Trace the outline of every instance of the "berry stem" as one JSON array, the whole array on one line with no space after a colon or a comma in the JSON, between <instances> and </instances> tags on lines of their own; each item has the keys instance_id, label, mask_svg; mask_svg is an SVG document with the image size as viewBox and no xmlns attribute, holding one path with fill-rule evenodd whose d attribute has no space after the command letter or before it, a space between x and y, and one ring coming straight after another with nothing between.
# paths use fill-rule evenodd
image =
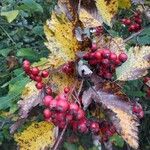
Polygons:
<instances>
[{"instance_id":1,"label":"berry stem","mask_svg":"<svg viewBox=\"0 0 150 150\"><path fill-rule=\"evenodd\" d=\"M60 145L63 139L63 137L67 129L68 126L67 122L61 133L58 137L54 144L53 148L51 149L54 150L58 150L60 148L58 148Z\"/></svg>"}]
</instances>

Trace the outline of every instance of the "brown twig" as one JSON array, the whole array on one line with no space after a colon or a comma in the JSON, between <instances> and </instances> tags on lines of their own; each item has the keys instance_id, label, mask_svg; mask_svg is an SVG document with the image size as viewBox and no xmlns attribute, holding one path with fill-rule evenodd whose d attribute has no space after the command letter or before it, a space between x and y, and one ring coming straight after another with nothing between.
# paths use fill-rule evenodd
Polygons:
<instances>
[{"instance_id":1,"label":"brown twig","mask_svg":"<svg viewBox=\"0 0 150 150\"><path fill-rule=\"evenodd\" d=\"M144 29L141 29L141 30L133 34L124 40L124 43L128 42L130 40L138 35L143 32Z\"/></svg>"},{"instance_id":2,"label":"brown twig","mask_svg":"<svg viewBox=\"0 0 150 150\"><path fill-rule=\"evenodd\" d=\"M61 142L65 133L68 126L68 124L66 124L62 131L60 135L55 142L53 147L52 150L58 150Z\"/></svg>"},{"instance_id":3,"label":"brown twig","mask_svg":"<svg viewBox=\"0 0 150 150\"><path fill-rule=\"evenodd\" d=\"M79 97L80 94L83 86L84 80L82 79L78 92L77 96Z\"/></svg>"}]
</instances>

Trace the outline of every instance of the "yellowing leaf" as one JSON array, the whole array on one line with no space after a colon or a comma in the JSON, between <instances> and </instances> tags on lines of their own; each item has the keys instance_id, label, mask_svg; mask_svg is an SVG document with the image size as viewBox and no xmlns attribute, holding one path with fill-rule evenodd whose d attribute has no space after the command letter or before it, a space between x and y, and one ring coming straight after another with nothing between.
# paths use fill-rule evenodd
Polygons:
<instances>
[{"instance_id":1,"label":"yellowing leaf","mask_svg":"<svg viewBox=\"0 0 150 150\"><path fill-rule=\"evenodd\" d=\"M75 52L78 50L79 46L77 39L75 37L74 32L75 26L75 22L71 22L66 16L64 13L58 14L57 14L54 12L53 11L51 18L51 20L47 20L46 24L44 28L45 32L48 42L45 43L48 48L51 52L50 56L49 57L49 63L50 67L55 68L59 67L60 66L69 61L71 61L75 59Z\"/></svg>"},{"instance_id":2,"label":"yellowing leaf","mask_svg":"<svg viewBox=\"0 0 150 150\"><path fill-rule=\"evenodd\" d=\"M97 0L96 3L97 8L99 11L102 17L104 22L108 25L111 26L111 21L114 16L116 13L118 9L118 1L116 0L108 0L110 1L106 0Z\"/></svg>"},{"instance_id":3,"label":"yellowing leaf","mask_svg":"<svg viewBox=\"0 0 150 150\"><path fill-rule=\"evenodd\" d=\"M118 7L122 9L129 9L131 6L131 0L118 0Z\"/></svg>"},{"instance_id":4,"label":"yellowing leaf","mask_svg":"<svg viewBox=\"0 0 150 150\"><path fill-rule=\"evenodd\" d=\"M131 47L128 52L127 55L128 53L128 59L123 65L118 68L117 68L116 72L117 76L117 80L127 81L128 80L134 80L144 76L149 72L146 70L150 68L150 47L148 46L144 46L142 47Z\"/></svg>"},{"instance_id":5,"label":"yellowing leaf","mask_svg":"<svg viewBox=\"0 0 150 150\"><path fill-rule=\"evenodd\" d=\"M54 125L50 123L46 122L42 121L44 122L34 122L26 129L23 132L15 134L14 137L14 138L18 145L20 150L44 150L44 148L48 147L52 147L52 146L54 143Z\"/></svg>"},{"instance_id":6,"label":"yellowing leaf","mask_svg":"<svg viewBox=\"0 0 150 150\"><path fill-rule=\"evenodd\" d=\"M80 20L83 24L83 26L88 28L93 27L101 26L102 24L102 20L101 22L96 19L91 15L93 14L91 14L84 9L80 9L80 15L79 16Z\"/></svg>"}]
</instances>

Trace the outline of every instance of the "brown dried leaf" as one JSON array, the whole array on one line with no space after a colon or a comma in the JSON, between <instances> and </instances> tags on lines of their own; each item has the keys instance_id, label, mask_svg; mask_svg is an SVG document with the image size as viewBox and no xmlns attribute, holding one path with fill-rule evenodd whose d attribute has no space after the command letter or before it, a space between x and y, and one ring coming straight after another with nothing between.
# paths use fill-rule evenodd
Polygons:
<instances>
[{"instance_id":1,"label":"brown dried leaf","mask_svg":"<svg viewBox=\"0 0 150 150\"><path fill-rule=\"evenodd\" d=\"M138 118L133 114L132 113L132 108L131 103L128 98L125 94L121 92L121 88L117 85L114 83L108 83L104 82L103 84L101 81L101 84L98 84L88 89L88 90L83 93L82 100L84 107L87 108L90 103L92 99L96 102L102 104L103 107L108 109L108 110L112 111L111 115L109 116L118 131L126 142L132 147L136 149L138 148L138 130L137 126L139 125L138 122ZM119 121L119 125L118 123Z\"/></svg>"}]
</instances>

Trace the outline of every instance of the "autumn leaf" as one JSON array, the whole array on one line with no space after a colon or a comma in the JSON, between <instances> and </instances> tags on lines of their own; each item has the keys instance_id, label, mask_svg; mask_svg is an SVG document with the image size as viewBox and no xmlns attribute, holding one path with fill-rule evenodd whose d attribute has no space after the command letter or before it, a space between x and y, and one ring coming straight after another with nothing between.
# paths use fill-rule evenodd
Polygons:
<instances>
[{"instance_id":1,"label":"autumn leaf","mask_svg":"<svg viewBox=\"0 0 150 150\"><path fill-rule=\"evenodd\" d=\"M138 148L138 130L137 126L139 125L137 117L133 114L132 113L132 108L131 103L127 96L122 92L120 87L114 83L104 82L105 83L100 82L102 83L97 83L97 85L93 86L83 93L82 100L84 107L87 108L92 100L103 105L101 106L105 109L107 109L113 113L113 117L112 115L108 115L112 121L118 132L128 144L132 147L136 149Z\"/></svg>"},{"instance_id":2,"label":"autumn leaf","mask_svg":"<svg viewBox=\"0 0 150 150\"><path fill-rule=\"evenodd\" d=\"M54 129L54 125L50 123L46 122L42 121L44 122L34 122L22 132L20 133L16 133L14 136L14 138L18 145L20 150L45 150L43 149L47 147L50 148L54 143L55 138Z\"/></svg>"},{"instance_id":3,"label":"autumn leaf","mask_svg":"<svg viewBox=\"0 0 150 150\"><path fill-rule=\"evenodd\" d=\"M131 80L135 80L146 75L149 72L146 70L150 68L150 47L148 46L144 46L142 47L131 47L127 53L128 57L128 60L123 64L121 65L123 66L118 67L116 71L117 79L118 80L124 81Z\"/></svg>"}]
</instances>

